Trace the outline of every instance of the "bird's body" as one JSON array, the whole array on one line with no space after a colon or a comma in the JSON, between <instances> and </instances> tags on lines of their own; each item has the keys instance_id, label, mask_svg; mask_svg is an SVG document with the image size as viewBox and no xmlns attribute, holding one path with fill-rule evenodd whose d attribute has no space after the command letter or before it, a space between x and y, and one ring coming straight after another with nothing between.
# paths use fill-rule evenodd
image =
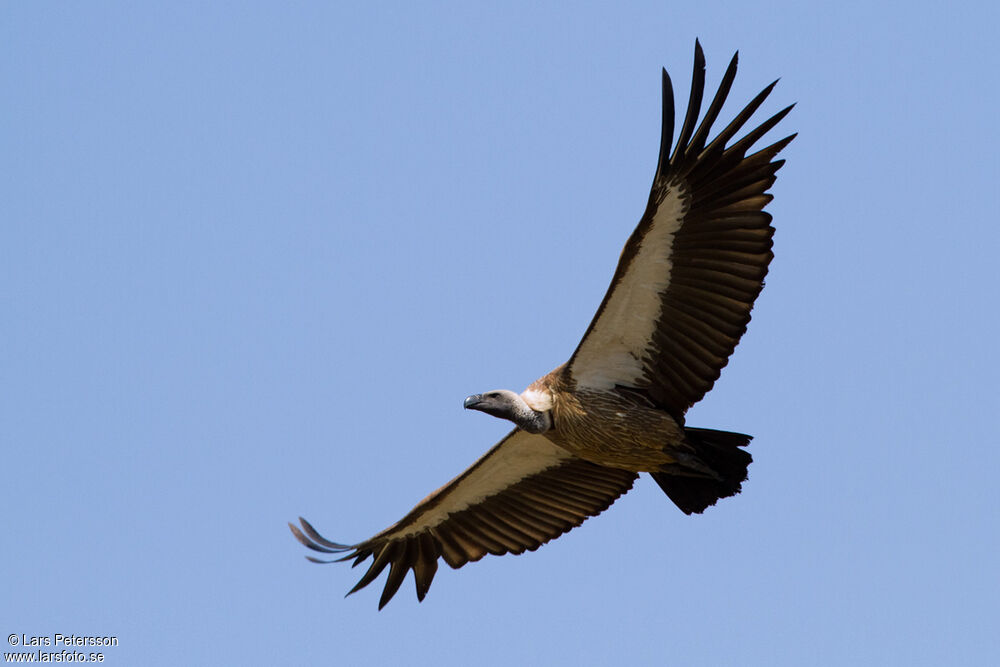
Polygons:
<instances>
[{"instance_id":1,"label":"bird's body","mask_svg":"<svg viewBox=\"0 0 1000 667\"><path fill-rule=\"evenodd\" d=\"M523 392L496 390L467 397L465 406L512 422L516 428L459 476L424 499L400 521L361 543L346 546L324 539L304 518L290 529L305 546L322 553L343 553L357 565L371 556L373 563L351 592L366 586L389 566L380 608L395 594L408 571L413 571L418 599L425 597L441 558L454 569L489 554L519 553L535 549L602 511L631 488L639 473L649 473L673 502L686 514L697 513L740 491L752 458L745 450L751 436L686 426L684 413L710 390L744 332L772 256L771 216L761 210L772 198L767 192L783 162L773 158L794 138L794 134L748 155L747 151L790 111L788 106L736 140L736 136L775 86L767 86L713 139L708 138L734 80L737 60L734 56L704 117L698 122L704 88L704 55L696 41L694 74L687 111L673 152L673 95L669 77L663 72L663 121L659 160L645 213L626 243L609 288L583 338L567 362L535 381Z\"/></svg>"},{"instance_id":2,"label":"bird's body","mask_svg":"<svg viewBox=\"0 0 1000 667\"><path fill-rule=\"evenodd\" d=\"M534 382L521 396L532 407L550 405L552 427L542 434L556 445L581 458L601 465L639 472L656 472L666 465L676 464L681 453L675 450L683 444L683 429L669 414L655 407L636 393L624 391L605 391L568 387L563 365Z\"/></svg>"}]
</instances>

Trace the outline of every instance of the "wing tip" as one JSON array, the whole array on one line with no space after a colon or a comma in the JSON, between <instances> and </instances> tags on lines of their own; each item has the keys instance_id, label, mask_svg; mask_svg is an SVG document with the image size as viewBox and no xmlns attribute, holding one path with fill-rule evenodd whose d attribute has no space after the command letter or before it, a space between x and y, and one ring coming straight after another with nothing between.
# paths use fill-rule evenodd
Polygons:
<instances>
[{"instance_id":1,"label":"wing tip","mask_svg":"<svg viewBox=\"0 0 1000 667\"><path fill-rule=\"evenodd\" d=\"M694 53L695 61L695 68L699 67L704 68L706 63L704 52L699 38L696 37L695 42L695 49Z\"/></svg>"},{"instance_id":2,"label":"wing tip","mask_svg":"<svg viewBox=\"0 0 1000 667\"><path fill-rule=\"evenodd\" d=\"M323 553L340 553L357 549L357 545L347 545L334 542L324 538L304 517L299 517L299 527L289 521L287 525L294 537L303 545L310 549ZM317 561L320 562L334 562L332 561Z\"/></svg>"}]
</instances>

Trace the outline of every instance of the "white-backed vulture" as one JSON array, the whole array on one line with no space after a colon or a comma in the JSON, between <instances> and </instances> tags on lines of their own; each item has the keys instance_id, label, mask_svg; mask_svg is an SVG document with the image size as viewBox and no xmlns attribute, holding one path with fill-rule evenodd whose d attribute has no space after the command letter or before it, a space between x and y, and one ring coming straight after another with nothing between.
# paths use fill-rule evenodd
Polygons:
<instances>
[{"instance_id":1,"label":"white-backed vulture","mask_svg":"<svg viewBox=\"0 0 1000 667\"><path fill-rule=\"evenodd\" d=\"M369 585L387 566L390 570L379 603L380 609L394 596L409 569L413 571L417 597L422 601L429 588L441 558L454 569L489 554L521 553L535 549L603 511L632 486L639 473L646 471L685 514L700 513L719 499L737 494L747 476L749 435L687 427L684 413L710 390L749 323L752 305L762 288L772 254L771 216L763 211L782 161L774 159L795 134L748 155L748 151L792 109L789 105L737 139L737 135L776 85L766 86L714 139L709 136L736 75L737 55L733 57L713 99L699 124L705 77L705 56L696 40L693 79L686 115L672 153L674 117L673 92L669 76L663 71L663 116L659 159L645 213L625 245L610 286L579 345L566 363L532 383L522 394L501 390L467 397L464 406L512 421L517 427L463 473L427 497L397 523L355 546L325 540L304 518L290 528L298 540L314 551L346 555L336 560L374 561L350 593Z\"/></svg>"}]
</instances>

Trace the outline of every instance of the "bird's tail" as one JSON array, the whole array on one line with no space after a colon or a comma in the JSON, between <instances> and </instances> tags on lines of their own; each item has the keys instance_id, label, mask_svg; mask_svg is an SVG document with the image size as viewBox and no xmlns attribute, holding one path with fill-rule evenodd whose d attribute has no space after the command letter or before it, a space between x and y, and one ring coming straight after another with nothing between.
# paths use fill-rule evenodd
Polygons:
<instances>
[{"instance_id":1,"label":"bird's tail","mask_svg":"<svg viewBox=\"0 0 1000 667\"><path fill-rule=\"evenodd\" d=\"M686 472L677 468L670 471L650 473L653 478L673 502L686 514L701 513L719 499L735 495L740 492L742 482L747 479L747 469L753 458L743 448L750 444L751 436L737 433L697 428L685 428L685 442L691 449L700 469L707 469L710 474Z\"/></svg>"}]
</instances>

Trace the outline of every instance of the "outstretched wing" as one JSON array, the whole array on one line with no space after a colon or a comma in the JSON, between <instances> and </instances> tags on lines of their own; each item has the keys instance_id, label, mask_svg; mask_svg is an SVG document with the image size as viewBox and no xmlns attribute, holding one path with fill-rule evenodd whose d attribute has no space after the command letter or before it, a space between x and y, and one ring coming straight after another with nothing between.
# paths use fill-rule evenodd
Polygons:
<instances>
[{"instance_id":1,"label":"outstretched wing","mask_svg":"<svg viewBox=\"0 0 1000 667\"><path fill-rule=\"evenodd\" d=\"M768 192L783 161L773 159L796 135L791 135L748 156L746 152L793 108L787 107L730 144L777 83L767 86L712 140L705 145L735 77L738 62L735 54L707 111L696 130L704 88L705 62L702 50L696 40L691 96L676 148L670 156L674 119L673 95L669 76L663 71L663 120L659 161L646 211L624 248L612 282L590 326L567 365L567 373L580 386L608 389L616 386L640 389L678 419L712 387L749 323L751 307L762 288L772 254L772 217L761 209L773 198Z\"/></svg>"},{"instance_id":2,"label":"outstretched wing","mask_svg":"<svg viewBox=\"0 0 1000 667\"><path fill-rule=\"evenodd\" d=\"M356 546L337 544L322 537L306 520L300 518L301 528L288 524L296 538L309 548L322 553L347 553L335 561L310 560L321 563L354 560L353 567L372 556L374 562L349 594L369 585L387 566L391 567L379 604L379 610L395 595L408 570L413 570L418 600L422 600L430 587L440 557L454 569L481 558L488 553L498 555L531 551L581 524L586 518L599 514L631 488L637 473L604 467L576 458L541 436L515 429L463 473L425 499L399 522Z\"/></svg>"}]
</instances>

